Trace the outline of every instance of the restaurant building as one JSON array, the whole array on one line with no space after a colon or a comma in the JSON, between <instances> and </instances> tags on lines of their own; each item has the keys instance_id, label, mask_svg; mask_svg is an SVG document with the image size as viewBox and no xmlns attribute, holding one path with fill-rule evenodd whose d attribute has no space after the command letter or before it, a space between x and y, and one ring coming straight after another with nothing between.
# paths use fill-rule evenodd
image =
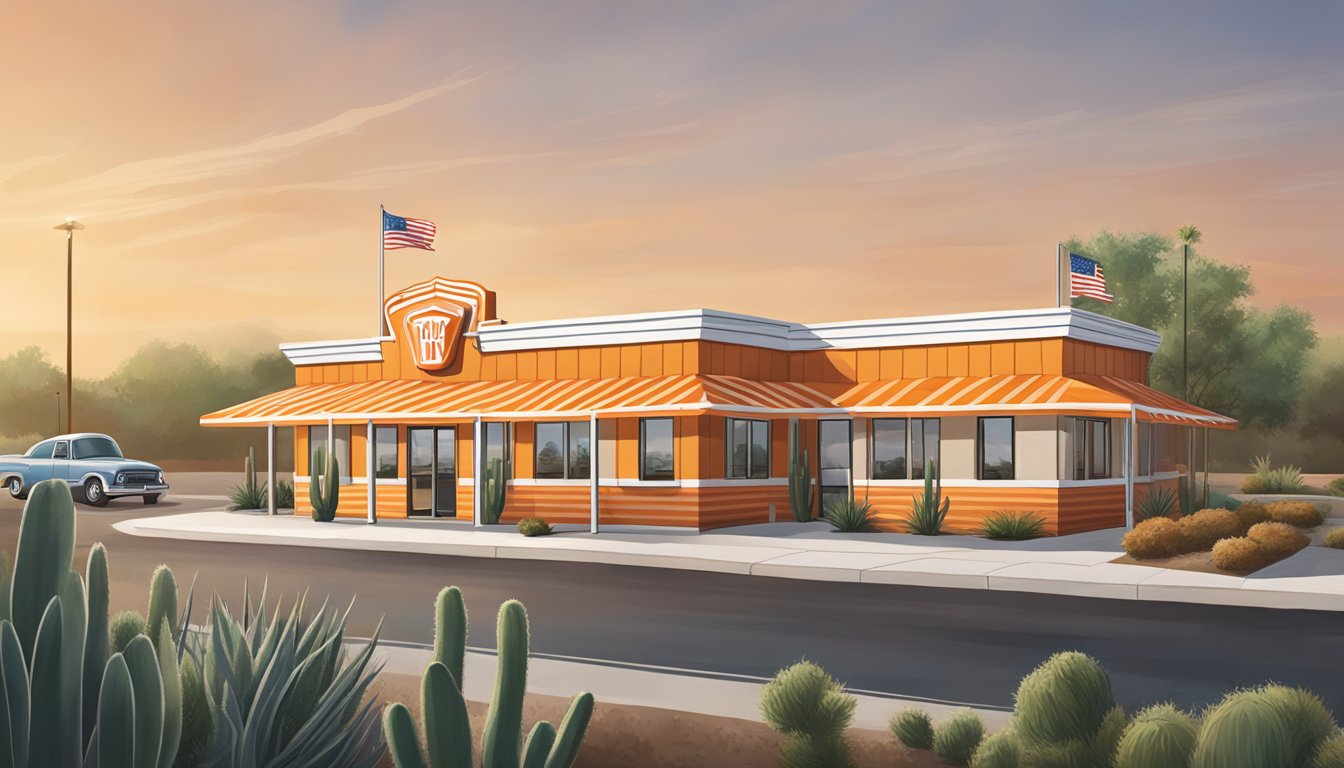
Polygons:
<instances>
[{"instance_id":1,"label":"restaurant building","mask_svg":"<svg viewBox=\"0 0 1344 768\"><path fill-rule=\"evenodd\" d=\"M379 337L281 345L297 372L294 387L201 417L206 427L267 427L272 467L276 427L294 427L297 514L308 514L308 465L317 446L328 446L342 473L338 515L365 519L421 517L478 524L493 517L479 479L493 466L508 476L501 523L532 517L602 529L642 526L700 530L791 519L787 478L795 431L823 504L850 493L871 502L883 529L898 530L922 484L926 460L935 464L951 506L946 530L972 533L992 511L1036 511L1053 535L1131 524L1137 500L1200 466L1207 473L1207 429L1235 429L1235 421L1146 387L1149 362L1161 339L1148 329L1078 309L1060 308L804 324L703 309L506 324L496 317L496 294L473 282L434 278L387 297L382 312L387 331Z\"/></svg>"}]
</instances>

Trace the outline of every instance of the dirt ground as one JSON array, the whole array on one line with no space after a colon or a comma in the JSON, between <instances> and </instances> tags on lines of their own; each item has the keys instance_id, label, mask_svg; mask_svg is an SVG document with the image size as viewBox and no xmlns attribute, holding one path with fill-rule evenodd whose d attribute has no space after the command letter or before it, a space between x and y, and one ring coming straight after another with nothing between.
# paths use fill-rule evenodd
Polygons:
<instances>
[{"instance_id":1,"label":"dirt ground","mask_svg":"<svg viewBox=\"0 0 1344 768\"><path fill-rule=\"evenodd\" d=\"M775 768L782 737L764 724L729 718L723 718L645 707L605 704L599 700L576 765L582 768ZM855 768L944 768L931 753L908 751L896 744L884 731L850 730L849 737L854 748ZM384 674L379 679L381 701L406 703L419 719L419 677ZM528 695L524 711L524 735L539 718L558 725L568 707L568 701L556 697ZM489 706L472 702L469 707L479 755L479 741Z\"/></svg>"},{"instance_id":2,"label":"dirt ground","mask_svg":"<svg viewBox=\"0 0 1344 768\"><path fill-rule=\"evenodd\" d=\"M1251 572L1239 572L1219 570L1212 562L1212 553L1207 551L1186 554L1173 557L1139 560L1128 555L1124 555L1112 561L1113 563L1145 566L1226 575L1244 576Z\"/></svg>"}]
</instances>

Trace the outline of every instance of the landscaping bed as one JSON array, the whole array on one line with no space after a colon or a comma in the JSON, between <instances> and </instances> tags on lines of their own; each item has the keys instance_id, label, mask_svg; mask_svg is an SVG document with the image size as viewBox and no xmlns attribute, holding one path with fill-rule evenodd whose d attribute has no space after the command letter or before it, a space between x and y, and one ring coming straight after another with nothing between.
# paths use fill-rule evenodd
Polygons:
<instances>
[{"instance_id":1,"label":"landscaping bed","mask_svg":"<svg viewBox=\"0 0 1344 768\"><path fill-rule=\"evenodd\" d=\"M1312 544L1312 533L1325 522L1323 510L1307 501L1279 500L1263 504L1253 501L1240 504L1235 509L1209 508L1184 517L1176 513L1144 520L1125 536L1123 543L1126 554L1112 562L1204 572L1247 575L1293 555ZM1340 537L1327 537L1328 542Z\"/></svg>"}]
</instances>

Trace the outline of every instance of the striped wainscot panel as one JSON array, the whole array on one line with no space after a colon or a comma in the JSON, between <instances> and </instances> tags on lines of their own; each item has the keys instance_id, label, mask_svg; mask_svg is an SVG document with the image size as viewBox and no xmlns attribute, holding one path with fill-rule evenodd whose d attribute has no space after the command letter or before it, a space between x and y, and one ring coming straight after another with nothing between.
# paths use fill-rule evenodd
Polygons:
<instances>
[{"instance_id":1,"label":"striped wainscot panel","mask_svg":"<svg viewBox=\"0 0 1344 768\"><path fill-rule=\"evenodd\" d=\"M501 518L502 523L513 524L526 517L539 517L551 524L588 524L590 520L590 486L571 484L545 485L511 485L507 489L505 510Z\"/></svg>"},{"instance_id":2,"label":"striped wainscot panel","mask_svg":"<svg viewBox=\"0 0 1344 768\"><path fill-rule=\"evenodd\" d=\"M793 520L790 508L787 484L766 486L722 486L696 489L699 493L699 529L706 530L731 526L770 522L770 505L774 504L775 521L789 521Z\"/></svg>"},{"instance_id":3,"label":"striped wainscot panel","mask_svg":"<svg viewBox=\"0 0 1344 768\"><path fill-rule=\"evenodd\" d=\"M378 484L377 489L377 515L382 518L407 518L406 486L399 484ZM363 483L341 484L337 509L337 517L346 518L367 518L367 485ZM295 515L311 516L312 512L308 478L296 478L295 489Z\"/></svg>"}]
</instances>

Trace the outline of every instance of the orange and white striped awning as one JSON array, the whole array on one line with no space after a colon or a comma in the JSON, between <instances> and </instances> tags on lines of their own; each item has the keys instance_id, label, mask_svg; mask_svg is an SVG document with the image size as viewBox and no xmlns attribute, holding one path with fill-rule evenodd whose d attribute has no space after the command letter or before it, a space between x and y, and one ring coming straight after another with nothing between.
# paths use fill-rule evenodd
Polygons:
<instances>
[{"instance_id":1,"label":"orange and white striped awning","mask_svg":"<svg viewBox=\"0 0 1344 768\"><path fill-rule=\"evenodd\" d=\"M202 426L242 426L298 424L327 422L414 421L484 417L493 419L580 417L626 413L651 414L688 414L718 411L742 413L787 414L841 412L826 395L804 384L750 380L729 376L705 375L680 375L676 376L540 381L491 381L452 383L423 380L397 380L299 385L200 417Z\"/></svg>"},{"instance_id":2,"label":"orange and white striped awning","mask_svg":"<svg viewBox=\"0 0 1344 768\"><path fill-rule=\"evenodd\" d=\"M1142 420L1232 429L1236 426L1236 420L1190 404L1135 382L1105 376L1083 375L1014 374L984 377L937 377L875 381L856 385L835 399L835 404L850 412L873 414L891 413L935 415L980 412L1062 414L1127 416L1132 412Z\"/></svg>"}]
</instances>

